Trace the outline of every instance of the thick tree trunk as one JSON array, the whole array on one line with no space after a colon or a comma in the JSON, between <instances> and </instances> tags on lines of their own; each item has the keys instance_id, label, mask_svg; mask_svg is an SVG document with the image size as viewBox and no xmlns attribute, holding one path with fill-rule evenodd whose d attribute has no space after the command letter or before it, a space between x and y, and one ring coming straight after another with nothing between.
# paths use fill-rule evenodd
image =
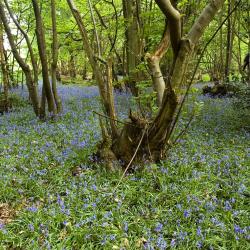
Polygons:
<instances>
[{"instance_id":1,"label":"thick tree trunk","mask_svg":"<svg viewBox=\"0 0 250 250\"><path fill-rule=\"evenodd\" d=\"M224 1L223 0L211 1L203 11L193 26L185 39L180 38L178 29L180 28L179 21L180 23L180 14L175 11L170 1L166 0L156 1L163 13L169 18L169 25L175 26L178 30L170 29L171 42L173 50L176 56L170 81L167 85L163 97L162 104L156 117L152 122L147 122L140 118L131 116L129 124L125 125L117 140L114 141L112 149L117 157L127 163L131 160L136 150L141 137L144 137L142 141L140 149L137 153L137 156L140 160L145 158L151 160L158 161L163 155L164 150L169 141L173 128L173 123L178 105L178 93L184 82L184 78L190 61L192 57L195 46L204 32L206 28L213 19L215 15L222 5ZM143 131L147 131L144 134Z\"/></svg>"}]
</instances>

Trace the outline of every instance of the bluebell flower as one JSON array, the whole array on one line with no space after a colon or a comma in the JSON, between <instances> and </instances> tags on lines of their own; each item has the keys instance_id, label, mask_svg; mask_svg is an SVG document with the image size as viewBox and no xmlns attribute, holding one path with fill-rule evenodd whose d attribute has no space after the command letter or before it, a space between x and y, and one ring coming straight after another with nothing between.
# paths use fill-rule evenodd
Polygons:
<instances>
[{"instance_id":1,"label":"bluebell flower","mask_svg":"<svg viewBox=\"0 0 250 250\"><path fill-rule=\"evenodd\" d=\"M38 210L34 205L32 206L27 208L27 210L33 212L37 212Z\"/></svg>"},{"instance_id":2,"label":"bluebell flower","mask_svg":"<svg viewBox=\"0 0 250 250\"><path fill-rule=\"evenodd\" d=\"M203 247L203 243L200 241L199 240L196 244L197 248L200 249Z\"/></svg>"},{"instance_id":3,"label":"bluebell flower","mask_svg":"<svg viewBox=\"0 0 250 250\"><path fill-rule=\"evenodd\" d=\"M159 249L161 250L165 250L167 246L167 243L163 237L163 235L160 235L157 239L157 240L156 244Z\"/></svg>"},{"instance_id":4,"label":"bluebell flower","mask_svg":"<svg viewBox=\"0 0 250 250\"><path fill-rule=\"evenodd\" d=\"M200 225L197 229L197 236L202 236L201 228Z\"/></svg>"},{"instance_id":5,"label":"bluebell flower","mask_svg":"<svg viewBox=\"0 0 250 250\"><path fill-rule=\"evenodd\" d=\"M190 217L190 210L184 210L184 217L186 218Z\"/></svg>"},{"instance_id":6,"label":"bluebell flower","mask_svg":"<svg viewBox=\"0 0 250 250\"><path fill-rule=\"evenodd\" d=\"M128 223L126 222L123 223L123 228L126 233L128 230Z\"/></svg>"},{"instance_id":7,"label":"bluebell flower","mask_svg":"<svg viewBox=\"0 0 250 250\"><path fill-rule=\"evenodd\" d=\"M171 241L170 245L172 246L170 247L175 247L176 245L176 239L173 238Z\"/></svg>"},{"instance_id":8,"label":"bluebell flower","mask_svg":"<svg viewBox=\"0 0 250 250\"><path fill-rule=\"evenodd\" d=\"M30 231L33 232L34 232L34 225L33 224L29 224L28 226Z\"/></svg>"},{"instance_id":9,"label":"bluebell flower","mask_svg":"<svg viewBox=\"0 0 250 250\"><path fill-rule=\"evenodd\" d=\"M161 232L163 227L163 224L161 223L157 223L157 224L154 230L156 232Z\"/></svg>"},{"instance_id":10,"label":"bluebell flower","mask_svg":"<svg viewBox=\"0 0 250 250\"><path fill-rule=\"evenodd\" d=\"M111 241L115 240L116 236L117 235L111 234L113 235L109 235L111 236L109 237Z\"/></svg>"},{"instance_id":11,"label":"bluebell flower","mask_svg":"<svg viewBox=\"0 0 250 250\"><path fill-rule=\"evenodd\" d=\"M232 210L232 207L229 201L225 201L225 205L224 208L227 212L228 211Z\"/></svg>"}]
</instances>

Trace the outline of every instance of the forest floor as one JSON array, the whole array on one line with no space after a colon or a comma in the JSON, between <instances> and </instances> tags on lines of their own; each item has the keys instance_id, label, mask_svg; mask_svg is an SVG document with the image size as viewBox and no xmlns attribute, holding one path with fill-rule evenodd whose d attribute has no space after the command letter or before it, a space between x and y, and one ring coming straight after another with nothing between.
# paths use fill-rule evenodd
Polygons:
<instances>
[{"instance_id":1,"label":"forest floor","mask_svg":"<svg viewBox=\"0 0 250 250\"><path fill-rule=\"evenodd\" d=\"M125 177L114 195L113 191L122 173L108 173L103 166L90 166L88 162L100 137L98 118L91 111L100 109L98 102L98 92L96 88L68 85L59 87L60 94L63 98L64 111L57 121L40 122L36 119L30 106L23 101L15 111L0 117L0 249L171 249L250 249L250 137L249 122L243 114L233 107L233 99L214 99L198 96L200 111L195 117L190 129L177 146L170 150L169 157L159 166L151 164ZM116 94L116 106L119 112L119 118L123 119L127 116L130 97L125 94ZM186 117L191 106L186 106ZM19 95L28 95L24 92L17 91Z\"/></svg>"}]
</instances>

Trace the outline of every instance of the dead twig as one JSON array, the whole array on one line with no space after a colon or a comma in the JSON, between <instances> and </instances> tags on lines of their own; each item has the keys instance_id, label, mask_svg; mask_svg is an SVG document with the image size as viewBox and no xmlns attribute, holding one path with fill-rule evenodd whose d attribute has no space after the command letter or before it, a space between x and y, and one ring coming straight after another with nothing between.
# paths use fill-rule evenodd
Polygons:
<instances>
[{"instance_id":1,"label":"dead twig","mask_svg":"<svg viewBox=\"0 0 250 250\"><path fill-rule=\"evenodd\" d=\"M120 179L118 183L114 189L113 194L114 194L122 181L125 175L132 163L137 154L140 147L142 143L142 142L147 130L147 127L145 127L145 128L142 135L140 140L134 153L131 159L123 173L121 178Z\"/></svg>"}]
</instances>

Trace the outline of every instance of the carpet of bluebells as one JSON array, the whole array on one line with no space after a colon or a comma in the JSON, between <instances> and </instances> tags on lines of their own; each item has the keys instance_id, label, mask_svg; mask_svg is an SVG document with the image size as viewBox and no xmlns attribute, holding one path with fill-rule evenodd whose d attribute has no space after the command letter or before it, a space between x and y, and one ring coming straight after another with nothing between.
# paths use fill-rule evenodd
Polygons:
<instances>
[{"instance_id":1,"label":"carpet of bluebells","mask_svg":"<svg viewBox=\"0 0 250 250\"><path fill-rule=\"evenodd\" d=\"M91 166L88 162L96 148L96 144L100 139L100 130L97 117L93 114L93 110L100 111L98 92L95 87L68 86L59 86L59 92L63 99L64 111L57 121L40 122L34 115L30 105L26 105L0 117L0 249L210 249L250 249L250 133L248 122L243 114L233 108L232 99L213 99L206 97L198 97L203 103L200 113L195 118L188 133L182 138L177 146L170 150L168 159L160 165L149 164L132 174L125 177L114 195L113 191L121 176L121 173L108 173L103 166ZM125 119L130 104L129 96L125 94L116 94L116 107L119 113L119 119ZM5 206L10 217L5 221L2 210ZM27 99L26 91L16 90L17 94ZM80 168L80 174L71 174L74 168Z\"/></svg>"}]
</instances>

